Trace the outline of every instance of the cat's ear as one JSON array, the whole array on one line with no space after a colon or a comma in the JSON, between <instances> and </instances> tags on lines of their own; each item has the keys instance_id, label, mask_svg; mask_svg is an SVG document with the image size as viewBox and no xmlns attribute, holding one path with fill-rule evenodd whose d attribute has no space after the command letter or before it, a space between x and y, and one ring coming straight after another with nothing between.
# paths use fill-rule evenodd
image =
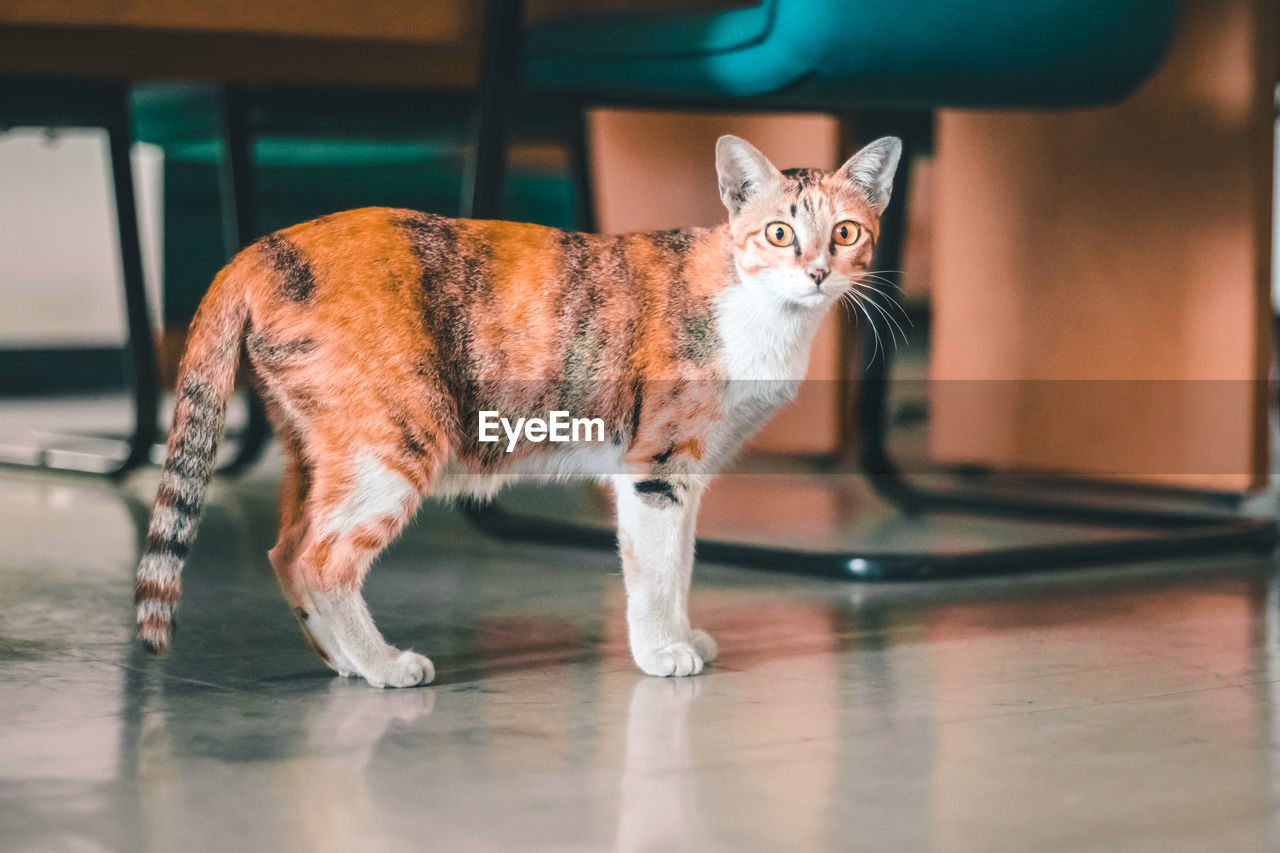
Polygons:
<instances>
[{"instance_id":1,"label":"cat's ear","mask_svg":"<svg viewBox=\"0 0 1280 853\"><path fill-rule=\"evenodd\" d=\"M839 170L846 180L856 184L862 189L878 213L883 212L890 198L893 179L902 153L902 141L896 137L883 137L867 145L849 159Z\"/></svg>"},{"instance_id":2,"label":"cat's ear","mask_svg":"<svg viewBox=\"0 0 1280 853\"><path fill-rule=\"evenodd\" d=\"M781 179L781 174L765 156L746 141L730 134L719 138L716 148L716 164L718 175L720 196L731 214L736 215L746 203L760 194L774 188Z\"/></svg>"}]
</instances>

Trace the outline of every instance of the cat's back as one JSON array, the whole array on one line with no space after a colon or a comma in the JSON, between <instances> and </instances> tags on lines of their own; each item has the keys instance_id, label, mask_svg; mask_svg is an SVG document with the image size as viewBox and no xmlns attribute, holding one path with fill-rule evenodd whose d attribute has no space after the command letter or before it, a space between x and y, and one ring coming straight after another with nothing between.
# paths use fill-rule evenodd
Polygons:
<instances>
[{"instance_id":1,"label":"cat's back","mask_svg":"<svg viewBox=\"0 0 1280 853\"><path fill-rule=\"evenodd\" d=\"M581 373L583 377L617 377L632 369L655 375L679 375L675 362L689 358L703 364L709 356L712 300L724 283L725 252L717 229L691 229L609 236L582 234L528 223L456 219L406 209L362 208L321 217L271 234L245 251L234 263L247 264L254 272L246 277L251 324L273 339L311 339L325 351L343 351L362 361L373 353L434 353L482 377L549 378Z\"/></svg>"},{"instance_id":2,"label":"cat's back","mask_svg":"<svg viewBox=\"0 0 1280 853\"><path fill-rule=\"evenodd\" d=\"M612 239L533 224L490 220L457 219L406 209L371 207L331 214L274 232L248 248L237 261L252 261L260 270L257 304L262 308L272 301L299 306L370 304L383 301L388 294L422 294L430 301L471 300L528 293L552 298L560 287L599 277L607 270Z\"/></svg>"},{"instance_id":3,"label":"cat's back","mask_svg":"<svg viewBox=\"0 0 1280 853\"><path fill-rule=\"evenodd\" d=\"M265 275L259 277L266 291L259 295L288 303L370 303L390 292L419 292L438 299L515 299L518 314L525 298L555 304L584 291L597 296L600 288L623 289L651 286L688 278L696 291L720 282L723 250L713 229L682 229L611 236L578 233L530 223L459 219L407 209L368 207L327 215L280 230L258 241L244 252Z\"/></svg>"}]
</instances>

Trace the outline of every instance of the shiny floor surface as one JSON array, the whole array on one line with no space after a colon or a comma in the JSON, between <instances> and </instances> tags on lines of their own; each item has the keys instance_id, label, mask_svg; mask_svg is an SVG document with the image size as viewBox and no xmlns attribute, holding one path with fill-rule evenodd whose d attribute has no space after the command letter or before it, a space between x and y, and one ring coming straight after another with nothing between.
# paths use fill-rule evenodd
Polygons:
<instances>
[{"instance_id":1,"label":"shiny floor surface","mask_svg":"<svg viewBox=\"0 0 1280 853\"><path fill-rule=\"evenodd\" d=\"M188 570L175 652L163 661L148 660L131 641L131 578L155 474L146 472L119 488L87 477L0 473L0 851L309 850L1249 851L1277 850L1280 788L1280 594L1271 560L1240 557L959 583L864 585L702 564L694 581L693 620L718 638L722 657L699 678L649 679L634 669L626 650L621 580L611 555L497 543L474 532L451 510L431 506L372 573L366 593L388 639L432 655L438 682L421 690L378 690L333 676L309 654L264 557L275 528L271 465L238 482L218 482Z\"/></svg>"}]
</instances>

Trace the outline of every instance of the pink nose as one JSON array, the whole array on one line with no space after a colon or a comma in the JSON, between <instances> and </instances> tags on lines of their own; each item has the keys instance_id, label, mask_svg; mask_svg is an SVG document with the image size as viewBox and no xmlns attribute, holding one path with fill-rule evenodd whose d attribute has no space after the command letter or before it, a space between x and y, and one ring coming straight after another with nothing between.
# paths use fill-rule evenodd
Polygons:
<instances>
[{"instance_id":1,"label":"pink nose","mask_svg":"<svg viewBox=\"0 0 1280 853\"><path fill-rule=\"evenodd\" d=\"M821 284L829 274L829 269L825 268L820 268L818 269L810 270L808 273L809 277L814 281L815 285L820 286Z\"/></svg>"}]
</instances>

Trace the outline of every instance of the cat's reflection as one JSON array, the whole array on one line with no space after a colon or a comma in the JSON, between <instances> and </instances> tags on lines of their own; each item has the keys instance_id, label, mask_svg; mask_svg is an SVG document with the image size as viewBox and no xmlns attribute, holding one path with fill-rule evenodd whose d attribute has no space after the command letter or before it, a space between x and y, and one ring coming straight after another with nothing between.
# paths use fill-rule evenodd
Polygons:
<instances>
[{"instance_id":1,"label":"cat's reflection","mask_svg":"<svg viewBox=\"0 0 1280 853\"><path fill-rule=\"evenodd\" d=\"M351 679L333 678L326 697L311 708L307 722L307 753L317 757L332 753L334 757L342 757L343 764L352 768L363 767L392 722L411 722L431 714L435 704L435 691L429 688L422 689L377 691Z\"/></svg>"},{"instance_id":2,"label":"cat's reflection","mask_svg":"<svg viewBox=\"0 0 1280 853\"><path fill-rule=\"evenodd\" d=\"M629 707L624 761L619 788L620 810L614 849L620 853L631 851L707 850L713 847L698 814L695 796L694 765L689 727L689 715L703 687L702 678L640 678L633 689Z\"/></svg>"},{"instance_id":3,"label":"cat's reflection","mask_svg":"<svg viewBox=\"0 0 1280 853\"><path fill-rule=\"evenodd\" d=\"M309 711L306 723L307 741L300 758L283 764L294 803L293 815L309 837L303 849L343 851L365 848L380 834L383 807L370 791L367 767L377 748L393 723L410 724L432 713L436 694L430 689L371 691L366 685L344 679L334 679L324 700L316 703Z\"/></svg>"},{"instance_id":4,"label":"cat's reflection","mask_svg":"<svg viewBox=\"0 0 1280 853\"><path fill-rule=\"evenodd\" d=\"M229 849L251 842L260 849L351 850L380 849L386 808L370 785L370 764L388 733L417 725L433 711L436 697L431 688L399 691L371 690L362 683L334 678L323 688L295 693L282 699L280 693L209 690L168 692L150 703L150 713L133 715L134 743L126 743L125 756L136 756L137 795L134 801L141 838L135 849L180 849L190 837L224 838ZM241 813L272 816L229 827L225 816ZM137 703L141 707L145 675L137 676ZM281 701L300 712L299 718L280 713Z\"/></svg>"}]
</instances>

